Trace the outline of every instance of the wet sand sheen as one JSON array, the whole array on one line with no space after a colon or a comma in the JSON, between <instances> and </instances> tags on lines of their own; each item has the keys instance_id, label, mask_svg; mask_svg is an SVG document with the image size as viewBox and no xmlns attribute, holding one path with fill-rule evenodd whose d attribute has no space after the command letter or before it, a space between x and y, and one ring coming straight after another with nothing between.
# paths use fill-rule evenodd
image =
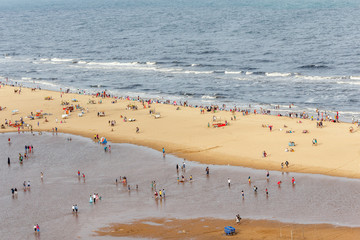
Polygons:
<instances>
[{"instance_id":1,"label":"wet sand sheen","mask_svg":"<svg viewBox=\"0 0 360 240\"><path fill-rule=\"evenodd\" d=\"M238 212L243 218L277 220L284 222L317 224L324 223L347 226L360 226L360 221L357 215L360 209L357 203L360 196L360 180L309 174L270 172L270 180L266 181L266 171L239 167L210 165L210 177L205 176L205 165L186 161L186 172L179 171L179 176L184 175L188 181L190 174L195 179L191 182L178 183L175 164L181 165L183 160L168 154L164 160L161 153L145 147L140 147L128 144L112 144L112 153L104 153L102 146L86 138L63 134L54 136L44 132L42 136L27 134L0 134L0 142L6 143L10 136L12 145L1 144L0 149L4 157L4 162L0 168L1 182L4 187L0 189L0 203L3 209L1 213L5 220L0 227L0 231L4 239L25 239L33 237L32 226L37 223L41 226L41 237L56 239L90 238L97 239L92 233L95 229L106 226L111 223L128 223L137 219L156 218L176 218L180 219L203 218L214 218L222 224L223 219L233 219ZM166 189L166 198L162 200L155 200L151 188L151 180L156 180L158 188ZM18 162L18 153L24 153L24 145L34 145L34 151L21 166ZM132 189L129 193L126 187L121 184L115 185L115 178L127 176ZM103 196L103 200L94 205L88 203L89 195L95 192ZM21 185L24 180L31 180L31 191L23 192ZM72 215L71 206L76 203L80 206L78 217ZM18 198L12 200L10 189L16 186L19 190ZM86 174L86 181L76 178L77 169ZM298 183L293 187L290 180L293 175ZM5 164L8 155L11 159L11 167ZM258 194L253 193L253 185L258 186ZM44 172L44 182L40 180L40 171ZM228 176L232 180L230 189L227 185ZM245 191L245 200L241 199L241 190ZM280 189L276 184L280 179L283 183ZM247 176L251 176L252 183L248 185ZM265 188L269 189L269 198L265 194ZM67 141L68 136L72 138L71 142ZM137 183L140 190L134 189Z\"/></svg>"}]
</instances>

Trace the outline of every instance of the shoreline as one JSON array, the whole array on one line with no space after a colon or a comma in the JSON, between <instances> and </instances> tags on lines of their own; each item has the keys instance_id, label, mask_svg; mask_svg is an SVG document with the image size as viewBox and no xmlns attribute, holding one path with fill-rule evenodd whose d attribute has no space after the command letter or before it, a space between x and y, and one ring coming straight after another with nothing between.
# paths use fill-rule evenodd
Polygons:
<instances>
[{"instance_id":1,"label":"shoreline","mask_svg":"<svg viewBox=\"0 0 360 240\"><path fill-rule=\"evenodd\" d=\"M356 159L359 155L355 148L360 142L356 137L359 133L355 125L348 123L340 123L324 122L324 128L315 128L315 120L256 114L245 115L241 112L232 113L227 111L200 114L200 108L158 103L144 104L146 108L138 101L109 98L97 98L91 95L67 93L45 90L38 90L32 91L28 88L22 88L22 94L13 93L17 87L5 86L0 89L2 93L0 100L6 109L0 112L1 124L5 119L14 120L27 116L39 109L52 114L46 116L48 122L44 122L44 118L32 120L24 119L25 123L32 123L34 131L46 131L51 132L56 127L60 132L83 136L93 139L95 133L105 137L110 141L116 143L129 143L137 145L146 146L159 151L164 147L167 154L172 154L180 158L205 164L230 165L261 169L289 172L309 173L352 178L360 178L360 165ZM61 101L68 101L70 105L80 104L84 109L85 113L82 117L78 117L79 110L75 110L65 121L67 123L61 123L64 112L61 105ZM227 121L230 125L220 128L208 127L214 115L223 122ZM284 152L288 141L296 141L295 152ZM160 113L161 117L157 119L148 113L150 109ZM0 132L17 132L17 128L5 127ZM318 146L312 146L310 140L315 137L320 140ZM280 162L290 161L289 168L281 169ZM129 118L135 118L136 122L124 122L120 115ZM137 106L138 110L125 110L128 104ZM98 111L105 111L106 117L95 116ZM112 127L106 123L115 119L117 123ZM269 155L264 159L261 155L265 149ZM10 114L14 108L20 110L14 115ZM353 126L355 133L349 133L348 128ZM344 157L350 158L346 163L341 165ZM54 100L43 100L47 96L51 96ZM303 129L309 130L308 134L301 134ZM136 126L140 129L140 133L135 133ZM92 99L96 104L86 104ZM24 106L24 103L31 103L31 106ZM268 125L274 126L270 132ZM230 120L236 114L236 120ZM284 133L290 129L293 133ZM78 102L71 102L75 97ZM39 127L35 125L39 121Z\"/></svg>"}]
</instances>

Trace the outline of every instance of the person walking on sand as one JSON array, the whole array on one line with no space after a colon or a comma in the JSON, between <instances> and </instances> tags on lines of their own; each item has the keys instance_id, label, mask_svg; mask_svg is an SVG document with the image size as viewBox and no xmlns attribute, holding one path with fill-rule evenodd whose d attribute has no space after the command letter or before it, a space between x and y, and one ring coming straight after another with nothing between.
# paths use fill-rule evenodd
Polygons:
<instances>
[{"instance_id":1,"label":"person walking on sand","mask_svg":"<svg viewBox=\"0 0 360 240\"><path fill-rule=\"evenodd\" d=\"M242 199L244 199L244 191L243 190L241 191Z\"/></svg>"},{"instance_id":2,"label":"person walking on sand","mask_svg":"<svg viewBox=\"0 0 360 240\"><path fill-rule=\"evenodd\" d=\"M268 191L267 187L265 191L266 193L266 197L268 197Z\"/></svg>"},{"instance_id":3,"label":"person walking on sand","mask_svg":"<svg viewBox=\"0 0 360 240\"><path fill-rule=\"evenodd\" d=\"M269 178L269 171L267 171L266 176L268 180Z\"/></svg>"},{"instance_id":4,"label":"person walking on sand","mask_svg":"<svg viewBox=\"0 0 360 240\"><path fill-rule=\"evenodd\" d=\"M251 184L251 179L249 175L248 180L249 184Z\"/></svg>"},{"instance_id":5,"label":"person walking on sand","mask_svg":"<svg viewBox=\"0 0 360 240\"><path fill-rule=\"evenodd\" d=\"M208 177L209 173L209 167L207 166L205 170Z\"/></svg>"},{"instance_id":6,"label":"person walking on sand","mask_svg":"<svg viewBox=\"0 0 360 240\"><path fill-rule=\"evenodd\" d=\"M10 157L8 157L8 165L10 165Z\"/></svg>"},{"instance_id":7,"label":"person walking on sand","mask_svg":"<svg viewBox=\"0 0 360 240\"><path fill-rule=\"evenodd\" d=\"M292 185L295 185L295 178L293 176L291 181L292 183Z\"/></svg>"},{"instance_id":8,"label":"person walking on sand","mask_svg":"<svg viewBox=\"0 0 360 240\"><path fill-rule=\"evenodd\" d=\"M163 156L165 159L165 148L164 147L162 148Z\"/></svg>"},{"instance_id":9,"label":"person walking on sand","mask_svg":"<svg viewBox=\"0 0 360 240\"><path fill-rule=\"evenodd\" d=\"M281 185L282 181L278 181L277 183L279 188Z\"/></svg>"}]
</instances>

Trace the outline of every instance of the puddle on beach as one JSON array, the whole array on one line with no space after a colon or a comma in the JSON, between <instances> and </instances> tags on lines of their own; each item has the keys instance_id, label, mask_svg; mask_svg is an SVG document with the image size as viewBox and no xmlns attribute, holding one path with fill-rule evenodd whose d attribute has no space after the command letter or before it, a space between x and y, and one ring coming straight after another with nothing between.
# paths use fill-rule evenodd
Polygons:
<instances>
[{"instance_id":1,"label":"puddle on beach","mask_svg":"<svg viewBox=\"0 0 360 240\"><path fill-rule=\"evenodd\" d=\"M65 134L54 136L50 133L39 134L0 134L0 148L2 159L0 166L0 177L1 181L0 198L2 224L0 225L1 239L100 239L92 232L111 223L127 223L134 219L153 218L188 218L209 217L231 219L238 213L244 218L276 220L295 223L326 223L347 226L360 226L358 198L360 200L360 180L309 174L285 173L271 171L269 182L266 178L266 171L239 167L210 165L210 177L205 176L206 165L186 161L186 172L179 171L179 176L184 175L188 181L191 174L193 182L177 183L176 164L182 165L183 160L168 154L164 160L161 153L148 148L127 144L111 144L111 153L105 153L103 147L89 139ZM151 187L152 179L156 181L158 189L165 189L167 198L155 201ZM21 166L17 156L25 152L24 145L34 145L34 150ZM115 179L125 175L131 187L130 191L122 184L115 185ZM88 202L91 193L99 193L103 199L92 205ZM23 191L22 182L31 180L31 190ZM39 224L41 230L40 237L33 233L34 224ZM73 204L78 204L79 212L77 216L72 214L71 208ZM13 198L10 190L13 186L18 189L18 198ZM86 174L86 182L76 176L78 170ZM296 185L292 186L290 177L295 177ZM11 157L11 166L7 165L7 157ZM255 184L258 188L257 194L252 190ZM231 188L227 183L227 178L231 178ZM283 181L281 187L276 186L279 180ZM41 182L40 172L44 172L44 178ZM245 200L240 196L243 189L245 196ZM267 198L265 192L266 187L270 193ZM6 142L11 138L11 145ZM66 141L69 136L73 141ZM252 183L248 184L249 175ZM134 188L138 183L138 191Z\"/></svg>"}]
</instances>

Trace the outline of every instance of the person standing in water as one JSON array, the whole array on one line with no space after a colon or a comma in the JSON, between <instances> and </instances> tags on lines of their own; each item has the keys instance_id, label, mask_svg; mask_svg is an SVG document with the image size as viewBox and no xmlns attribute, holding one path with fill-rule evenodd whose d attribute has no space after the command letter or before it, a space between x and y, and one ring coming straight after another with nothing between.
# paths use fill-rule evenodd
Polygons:
<instances>
[{"instance_id":1,"label":"person standing in water","mask_svg":"<svg viewBox=\"0 0 360 240\"><path fill-rule=\"evenodd\" d=\"M231 182L230 178L228 178L228 186L230 189Z\"/></svg>"},{"instance_id":2,"label":"person standing in water","mask_svg":"<svg viewBox=\"0 0 360 240\"><path fill-rule=\"evenodd\" d=\"M292 185L295 185L295 180L293 176L291 181L292 183Z\"/></svg>"},{"instance_id":3,"label":"person standing in water","mask_svg":"<svg viewBox=\"0 0 360 240\"><path fill-rule=\"evenodd\" d=\"M244 199L244 191L243 190L241 191L242 199Z\"/></svg>"},{"instance_id":4,"label":"person standing in water","mask_svg":"<svg viewBox=\"0 0 360 240\"><path fill-rule=\"evenodd\" d=\"M8 165L10 165L10 157L8 157Z\"/></svg>"}]
</instances>

